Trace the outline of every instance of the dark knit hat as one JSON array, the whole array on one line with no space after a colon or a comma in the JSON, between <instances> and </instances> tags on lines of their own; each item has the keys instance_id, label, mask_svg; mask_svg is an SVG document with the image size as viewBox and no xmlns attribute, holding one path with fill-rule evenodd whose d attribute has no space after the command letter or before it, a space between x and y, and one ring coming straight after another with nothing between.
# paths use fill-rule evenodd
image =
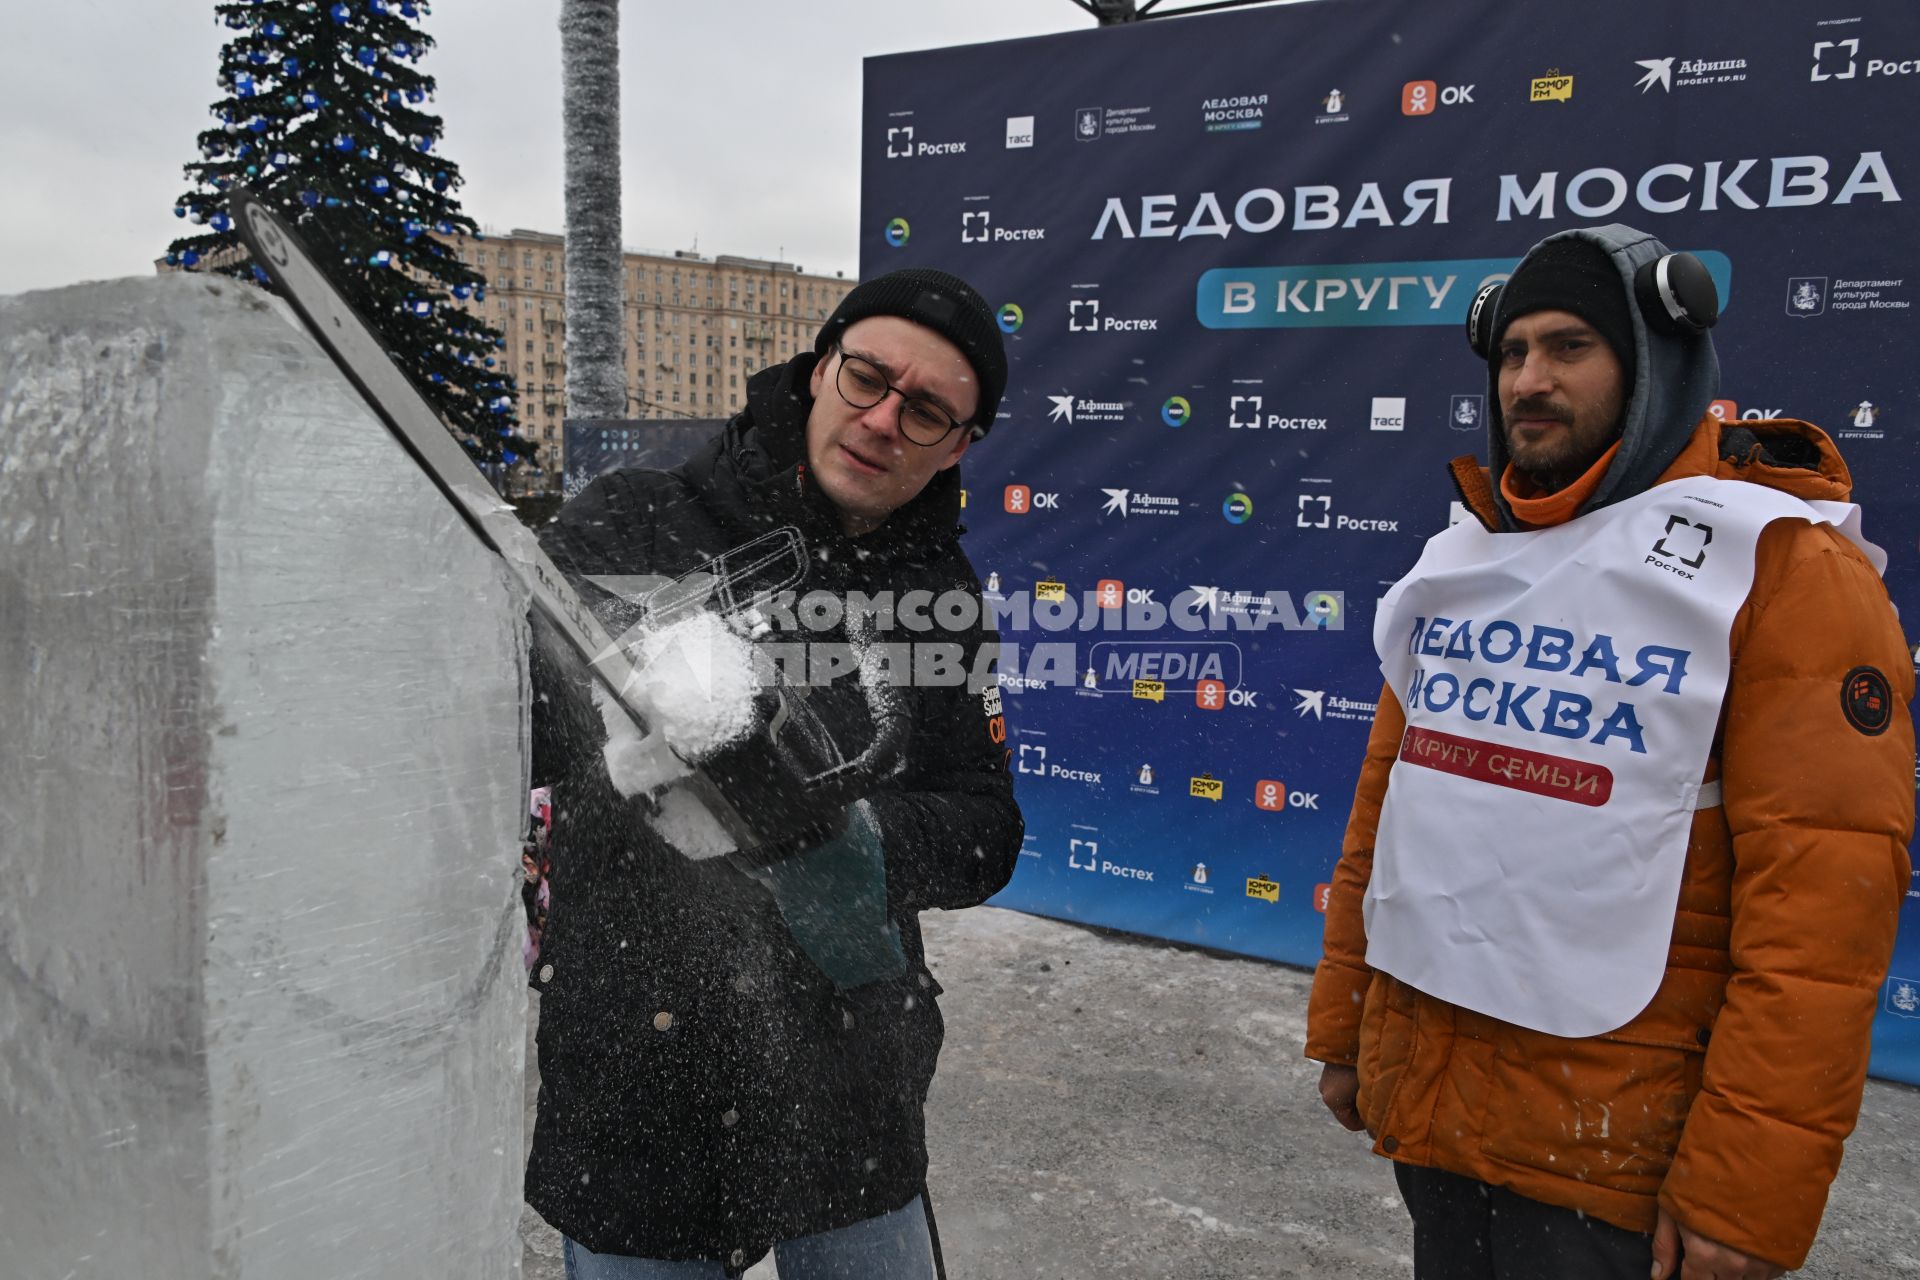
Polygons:
<instances>
[{"instance_id":1,"label":"dark knit hat","mask_svg":"<svg viewBox=\"0 0 1920 1280\"><path fill-rule=\"evenodd\" d=\"M815 342L815 352L823 357L853 323L874 316L899 316L937 332L958 347L971 365L978 383L978 405L972 421L979 436L991 429L1007 382L1008 367L1000 329L992 310L976 290L956 276L932 269L910 268L897 270L860 284L848 293L822 327Z\"/></svg>"},{"instance_id":2,"label":"dark knit hat","mask_svg":"<svg viewBox=\"0 0 1920 1280\"><path fill-rule=\"evenodd\" d=\"M1601 245L1583 238L1554 238L1541 243L1518 266L1501 293L1495 324L1492 360L1498 364L1498 345L1510 323L1523 315L1542 310L1561 310L1574 314L1593 326L1619 358L1628 386L1633 386L1636 365L1632 303L1627 285L1612 258Z\"/></svg>"}]
</instances>

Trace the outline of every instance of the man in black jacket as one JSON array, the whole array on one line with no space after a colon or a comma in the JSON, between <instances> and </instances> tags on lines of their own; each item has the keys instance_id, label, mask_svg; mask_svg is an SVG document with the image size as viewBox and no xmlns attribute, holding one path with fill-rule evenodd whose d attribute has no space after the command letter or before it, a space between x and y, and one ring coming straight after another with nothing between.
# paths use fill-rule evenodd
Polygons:
<instances>
[{"instance_id":1,"label":"man in black jacket","mask_svg":"<svg viewBox=\"0 0 1920 1280\"><path fill-rule=\"evenodd\" d=\"M555 782L552 899L539 967L541 1092L525 1198L566 1237L569 1280L736 1276L773 1247L783 1275L929 1278L936 1271L923 1195L926 1169L923 1106L943 1033L916 920L921 909L975 906L1010 878L1024 831L1006 768L1005 731L989 661L997 636L978 610L980 583L959 545L960 457L993 426L1007 362L993 313L965 282L939 272L910 269L857 286L821 330L814 349L750 379L747 408L697 457L670 471L630 468L603 475L564 508L541 541L560 568L576 579L683 574L771 532L805 547L800 596L972 598L974 610L909 611L926 628L905 638L940 656L895 692L912 721L904 762L851 809L844 834L764 868L675 847L648 798L623 795L608 774L600 719L563 696L535 698L535 780ZM859 639L840 623L807 642Z\"/></svg>"}]
</instances>

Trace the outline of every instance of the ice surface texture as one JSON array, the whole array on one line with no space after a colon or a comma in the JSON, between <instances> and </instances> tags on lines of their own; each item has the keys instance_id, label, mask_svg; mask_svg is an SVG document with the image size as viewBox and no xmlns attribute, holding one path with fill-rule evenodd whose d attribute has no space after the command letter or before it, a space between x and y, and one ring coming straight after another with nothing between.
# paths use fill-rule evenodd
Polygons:
<instances>
[{"instance_id":1,"label":"ice surface texture","mask_svg":"<svg viewBox=\"0 0 1920 1280\"><path fill-rule=\"evenodd\" d=\"M517 1275L524 1002L516 838L525 812L524 605L507 574L391 440L318 347L263 293L229 281L173 275L0 298L0 1014L0 1273L57 1280L284 1280Z\"/></svg>"}]
</instances>

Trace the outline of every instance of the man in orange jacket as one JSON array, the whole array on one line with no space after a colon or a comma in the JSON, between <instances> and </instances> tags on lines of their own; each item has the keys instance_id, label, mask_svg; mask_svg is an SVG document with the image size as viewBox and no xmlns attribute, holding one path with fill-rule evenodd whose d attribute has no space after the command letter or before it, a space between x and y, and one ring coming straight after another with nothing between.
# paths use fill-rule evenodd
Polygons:
<instances>
[{"instance_id":1,"label":"man in orange jacket","mask_svg":"<svg viewBox=\"0 0 1920 1280\"><path fill-rule=\"evenodd\" d=\"M1309 1015L1307 1056L1325 1063L1319 1091L1333 1114L1390 1158L1413 1220L1419 1280L1770 1279L1804 1262L1861 1099L1876 995L1893 947L1914 818L1913 665L1878 574L1885 558L1861 536L1847 468L1824 432L1800 421L1722 423L1706 411L1717 390L1716 293L1703 264L1625 226L1562 232L1534 247L1507 282L1477 297L1469 333L1491 370L1490 471L1458 458L1452 476L1472 516L1429 542L1414 570L1384 597L1375 635L1386 680L1337 870Z\"/></svg>"}]
</instances>

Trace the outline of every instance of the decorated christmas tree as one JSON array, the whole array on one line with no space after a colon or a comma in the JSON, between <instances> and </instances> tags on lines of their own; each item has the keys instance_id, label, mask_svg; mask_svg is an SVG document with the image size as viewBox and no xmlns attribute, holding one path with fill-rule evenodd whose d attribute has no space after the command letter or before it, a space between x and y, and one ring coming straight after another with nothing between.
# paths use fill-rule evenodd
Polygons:
<instances>
[{"instance_id":1,"label":"decorated christmas tree","mask_svg":"<svg viewBox=\"0 0 1920 1280\"><path fill-rule=\"evenodd\" d=\"M454 197L461 181L457 166L437 153L441 120L427 111L436 83L416 67L434 42L416 26L429 7L414 0L228 0L215 6L215 19L234 33L222 49L219 99L209 108L219 123L199 135L201 159L184 167L193 185L174 210L197 229L170 244L166 262L190 270L210 270L265 281L248 259L225 208L227 193L241 183L251 188L293 226L471 454L494 474L533 460L535 446L518 436L514 383L494 354L505 346L501 334L463 304L485 300L485 278L458 258L454 240L481 237Z\"/></svg>"}]
</instances>

